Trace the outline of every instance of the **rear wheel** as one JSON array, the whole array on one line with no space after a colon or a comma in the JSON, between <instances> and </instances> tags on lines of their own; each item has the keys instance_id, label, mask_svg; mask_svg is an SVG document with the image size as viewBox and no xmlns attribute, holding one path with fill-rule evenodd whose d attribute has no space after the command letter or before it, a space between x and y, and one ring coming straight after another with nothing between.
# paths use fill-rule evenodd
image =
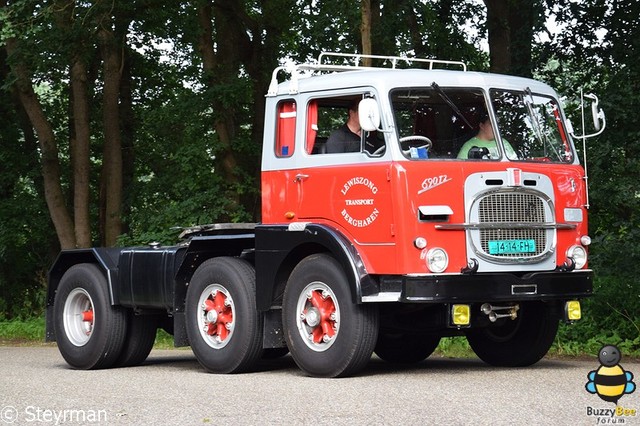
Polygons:
<instances>
[{"instance_id":1,"label":"rear wheel","mask_svg":"<svg viewBox=\"0 0 640 426\"><path fill-rule=\"evenodd\" d=\"M120 354L126 337L126 312L121 308L110 304L108 284L104 274L95 264L79 264L71 267L63 276L57 289L54 304L54 327L59 350L66 362L74 368L83 369L95 369L112 367Z\"/></svg>"},{"instance_id":2,"label":"rear wheel","mask_svg":"<svg viewBox=\"0 0 640 426\"><path fill-rule=\"evenodd\" d=\"M131 309L128 314L127 336L120 355L116 361L114 366L122 367L135 366L144 362L153 348L157 332L157 317L152 315L136 315Z\"/></svg>"},{"instance_id":3,"label":"rear wheel","mask_svg":"<svg viewBox=\"0 0 640 426\"><path fill-rule=\"evenodd\" d=\"M374 352L383 360L390 363L407 364L417 363L429 357L437 347L440 341L440 336L421 335L417 334L385 332L382 329L379 334Z\"/></svg>"},{"instance_id":4,"label":"rear wheel","mask_svg":"<svg viewBox=\"0 0 640 426\"><path fill-rule=\"evenodd\" d=\"M309 375L320 377L340 377L354 374L364 368L371 356L376 341L378 326L378 311L374 305L360 305L353 303L347 278L340 264L328 254L314 254L302 260L293 271L287 283L283 300L283 323L286 341L293 358L298 366Z\"/></svg>"},{"instance_id":5,"label":"rear wheel","mask_svg":"<svg viewBox=\"0 0 640 426\"><path fill-rule=\"evenodd\" d=\"M521 303L517 319L511 320L506 318L500 319L501 323L486 328L466 330L467 339L471 347L479 358L490 365L499 366L518 367L531 365L539 361L547 353L553 342L556 335L559 323L558 317L553 313L552 306L542 302Z\"/></svg>"},{"instance_id":6,"label":"rear wheel","mask_svg":"<svg viewBox=\"0 0 640 426\"><path fill-rule=\"evenodd\" d=\"M251 369L262 353L262 317L256 309L255 296L255 273L253 267L247 262L238 258L220 257L205 261L195 272L189 285L186 300L186 323L189 342L196 357L207 371L217 373L237 373Z\"/></svg>"}]
</instances>

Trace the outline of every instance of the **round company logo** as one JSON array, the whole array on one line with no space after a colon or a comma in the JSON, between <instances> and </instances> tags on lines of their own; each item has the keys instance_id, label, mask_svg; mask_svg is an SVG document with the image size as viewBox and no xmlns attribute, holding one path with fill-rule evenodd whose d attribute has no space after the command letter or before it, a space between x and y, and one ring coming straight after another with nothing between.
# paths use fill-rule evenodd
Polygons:
<instances>
[{"instance_id":1,"label":"round company logo","mask_svg":"<svg viewBox=\"0 0 640 426\"><path fill-rule=\"evenodd\" d=\"M364 177L354 177L345 182L340 192L344 198L344 207L341 212L342 217L346 222L355 227L360 228L366 227L372 224L377 218L379 214L379 210L375 207L375 197L378 192L378 189L374 182Z\"/></svg>"},{"instance_id":2,"label":"round company logo","mask_svg":"<svg viewBox=\"0 0 640 426\"><path fill-rule=\"evenodd\" d=\"M16 422L18 418L18 412L16 408L12 406L4 406L0 411L0 420L5 423L9 423L8 424Z\"/></svg>"}]
</instances>

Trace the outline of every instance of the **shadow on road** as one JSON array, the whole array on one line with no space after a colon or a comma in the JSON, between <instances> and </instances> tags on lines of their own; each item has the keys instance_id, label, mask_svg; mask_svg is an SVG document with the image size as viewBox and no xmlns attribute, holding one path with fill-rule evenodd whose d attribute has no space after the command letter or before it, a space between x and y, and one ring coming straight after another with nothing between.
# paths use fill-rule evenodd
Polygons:
<instances>
[{"instance_id":1,"label":"shadow on road","mask_svg":"<svg viewBox=\"0 0 640 426\"><path fill-rule=\"evenodd\" d=\"M474 372L491 372L513 370L513 368L503 367L493 367L476 358L448 358L433 356L419 363L407 365L403 364L394 364L386 362L374 355L366 367L358 376L373 376L403 373L436 372L444 372L451 374ZM141 367L158 367L182 370L203 370L191 351L163 350L153 352ZM303 372L299 370L290 354L274 359L261 359L252 372L282 372L290 369L292 374L304 376ZM543 359L535 365L523 368L537 370L550 370L565 369L572 366L574 362L570 360Z\"/></svg>"}]
</instances>

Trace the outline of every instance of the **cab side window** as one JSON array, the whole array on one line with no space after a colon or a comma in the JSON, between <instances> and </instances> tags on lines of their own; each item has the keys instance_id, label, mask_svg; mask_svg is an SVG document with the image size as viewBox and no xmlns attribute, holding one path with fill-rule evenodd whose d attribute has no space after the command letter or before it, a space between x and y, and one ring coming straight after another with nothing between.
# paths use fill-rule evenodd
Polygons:
<instances>
[{"instance_id":1,"label":"cab side window","mask_svg":"<svg viewBox=\"0 0 640 426\"><path fill-rule=\"evenodd\" d=\"M276 139L275 151L276 157L290 157L293 155L295 148L295 133L297 113L296 108L296 102L293 100L285 100L278 103L277 110Z\"/></svg>"},{"instance_id":2,"label":"cab side window","mask_svg":"<svg viewBox=\"0 0 640 426\"><path fill-rule=\"evenodd\" d=\"M364 151L369 154L373 154L379 147L384 146L384 136L361 132L357 116L358 103L362 99L362 95L350 95L350 96L314 99L308 104L306 134L306 153L311 154L327 154L360 152Z\"/></svg>"}]
</instances>

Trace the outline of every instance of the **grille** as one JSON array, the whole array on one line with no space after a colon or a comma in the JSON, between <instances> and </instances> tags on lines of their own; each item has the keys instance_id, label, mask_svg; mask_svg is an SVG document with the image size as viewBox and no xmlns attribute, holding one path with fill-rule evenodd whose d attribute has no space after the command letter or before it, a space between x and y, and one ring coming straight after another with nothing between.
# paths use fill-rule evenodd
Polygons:
<instances>
[{"instance_id":1,"label":"grille","mask_svg":"<svg viewBox=\"0 0 640 426\"><path fill-rule=\"evenodd\" d=\"M486 196L480 200L478 207L479 223L525 223L538 224L546 222L545 217L544 200L534 194L524 193L495 193ZM546 247L546 233L544 229L527 229L494 228L490 229L480 229L481 250L488 256L499 258L524 258L537 256L544 252ZM502 240L535 240L535 252L522 253L489 254L489 241L500 241Z\"/></svg>"}]
</instances>

